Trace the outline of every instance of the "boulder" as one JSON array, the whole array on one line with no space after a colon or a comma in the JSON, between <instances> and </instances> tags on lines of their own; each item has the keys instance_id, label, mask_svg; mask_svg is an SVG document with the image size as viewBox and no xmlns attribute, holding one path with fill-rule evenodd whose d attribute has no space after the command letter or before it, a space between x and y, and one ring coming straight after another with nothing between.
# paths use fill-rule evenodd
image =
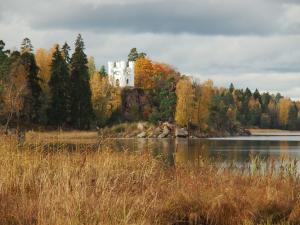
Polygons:
<instances>
[{"instance_id":1,"label":"boulder","mask_svg":"<svg viewBox=\"0 0 300 225\"><path fill-rule=\"evenodd\" d=\"M142 132L136 136L139 138L145 138L147 136L146 132Z\"/></svg>"},{"instance_id":2,"label":"boulder","mask_svg":"<svg viewBox=\"0 0 300 225\"><path fill-rule=\"evenodd\" d=\"M188 137L188 131L184 128L176 128L175 132L175 136L178 137L180 137L184 138Z\"/></svg>"},{"instance_id":3,"label":"boulder","mask_svg":"<svg viewBox=\"0 0 300 225\"><path fill-rule=\"evenodd\" d=\"M143 131L145 128L145 123L143 123L139 122L137 125L137 129Z\"/></svg>"},{"instance_id":4,"label":"boulder","mask_svg":"<svg viewBox=\"0 0 300 225\"><path fill-rule=\"evenodd\" d=\"M157 136L161 133L161 131L160 127L156 127L153 131L153 134Z\"/></svg>"},{"instance_id":5,"label":"boulder","mask_svg":"<svg viewBox=\"0 0 300 225\"><path fill-rule=\"evenodd\" d=\"M163 129L163 132L157 137L159 138L163 138L167 137L170 133L170 131L166 125Z\"/></svg>"}]
</instances>

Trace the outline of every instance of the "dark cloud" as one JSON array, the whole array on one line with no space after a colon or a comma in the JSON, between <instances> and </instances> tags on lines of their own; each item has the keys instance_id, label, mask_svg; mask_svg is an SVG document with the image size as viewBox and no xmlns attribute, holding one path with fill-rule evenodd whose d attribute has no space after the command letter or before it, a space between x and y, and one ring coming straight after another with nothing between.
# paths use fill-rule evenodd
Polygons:
<instances>
[{"instance_id":1,"label":"dark cloud","mask_svg":"<svg viewBox=\"0 0 300 225\"><path fill-rule=\"evenodd\" d=\"M283 13L283 4L281 1L259 0L246 1L230 0L221 1L201 0L179 0L141 1L126 3L113 3L98 4L91 1L84 4L79 2L61 1L54 0L48 2L40 1L36 4L32 4L30 8L18 7L17 12L24 16L24 19L30 20L30 25L36 29L54 29L87 30L98 32L118 31L138 33L139 32L164 33L189 33L207 35L257 35L274 34L282 32L281 27L281 17ZM11 0L9 5L12 9L14 0Z\"/></svg>"}]
</instances>

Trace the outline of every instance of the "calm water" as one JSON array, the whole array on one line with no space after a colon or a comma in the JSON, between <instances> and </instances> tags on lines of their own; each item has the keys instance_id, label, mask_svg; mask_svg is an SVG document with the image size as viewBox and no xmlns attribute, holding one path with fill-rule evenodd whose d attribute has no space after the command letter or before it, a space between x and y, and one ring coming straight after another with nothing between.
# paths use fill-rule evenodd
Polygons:
<instances>
[{"instance_id":1,"label":"calm water","mask_svg":"<svg viewBox=\"0 0 300 225\"><path fill-rule=\"evenodd\" d=\"M120 151L128 150L129 151L148 151L155 157L162 157L169 164L173 165L177 163L196 164L203 159L209 159L214 161L227 163L234 162L240 165L245 165L250 160L250 156L257 155L267 161L273 161L280 162L281 158L288 159L296 159L300 161L300 132L294 133L287 132L281 133L276 132L275 134L271 133L264 133L252 136L246 137L214 138L208 139L123 139L112 139L108 141L113 149ZM79 139L76 144L65 144L70 150L79 149L97 150L99 148L99 144L96 139ZM45 145L46 149L52 149L56 150L60 148L60 144L53 143L49 145Z\"/></svg>"},{"instance_id":2,"label":"calm water","mask_svg":"<svg viewBox=\"0 0 300 225\"><path fill-rule=\"evenodd\" d=\"M117 139L113 142L117 149L122 150L137 151L141 151L145 150L149 151L154 155L163 155L168 159L178 163L196 163L201 158L205 158L216 159L229 162L233 161L241 163L248 162L250 158L250 155L258 155L264 159L269 159L277 161L283 158L298 159L300 160L300 136L289 136L285 135L267 136L260 135L258 136L222 138L200 139L151 139Z\"/></svg>"}]
</instances>

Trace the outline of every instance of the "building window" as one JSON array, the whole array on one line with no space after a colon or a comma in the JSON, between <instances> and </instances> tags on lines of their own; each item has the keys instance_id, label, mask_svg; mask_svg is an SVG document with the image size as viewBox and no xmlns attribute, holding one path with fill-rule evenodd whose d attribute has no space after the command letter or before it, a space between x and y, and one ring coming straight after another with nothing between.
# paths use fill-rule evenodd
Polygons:
<instances>
[{"instance_id":1,"label":"building window","mask_svg":"<svg viewBox=\"0 0 300 225\"><path fill-rule=\"evenodd\" d=\"M129 83L129 79L127 79L126 82L127 86Z\"/></svg>"}]
</instances>

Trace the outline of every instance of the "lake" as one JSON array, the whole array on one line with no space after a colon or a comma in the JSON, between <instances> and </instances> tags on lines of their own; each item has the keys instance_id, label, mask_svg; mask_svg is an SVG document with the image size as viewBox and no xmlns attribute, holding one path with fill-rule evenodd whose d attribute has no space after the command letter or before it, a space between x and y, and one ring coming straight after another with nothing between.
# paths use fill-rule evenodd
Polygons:
<instances>
[{"instance_id":1,"label":"lake","mask_svg":"<svg viewBox=\"0 0 300 225\"><path fill-rule=\"evenodd\" d=\"M205 139L139 139L135 138L123 139L110 139L108 142L114 150L121 151L127 150L130 151L148 151L155 157L162 157L168 164L173 165L181 163L189 164L193 165L197 164L202 160L211 160L211 161L227 163L234 162L239 165L246 165L253 156L257 156L268 161L274 161L278 164L283 159L300 159L300 132L298 132L255 130L252 136L240 137L215 138ZM97 150L99 146L96 136L77 138L70 145L69 138L63 141L71 150L76 149L86 149ZM56 141L60 142L60 139L53 139L54 143L54 146L50 145L50 149L56 149Z\"/></svg>"}]
</instances>

